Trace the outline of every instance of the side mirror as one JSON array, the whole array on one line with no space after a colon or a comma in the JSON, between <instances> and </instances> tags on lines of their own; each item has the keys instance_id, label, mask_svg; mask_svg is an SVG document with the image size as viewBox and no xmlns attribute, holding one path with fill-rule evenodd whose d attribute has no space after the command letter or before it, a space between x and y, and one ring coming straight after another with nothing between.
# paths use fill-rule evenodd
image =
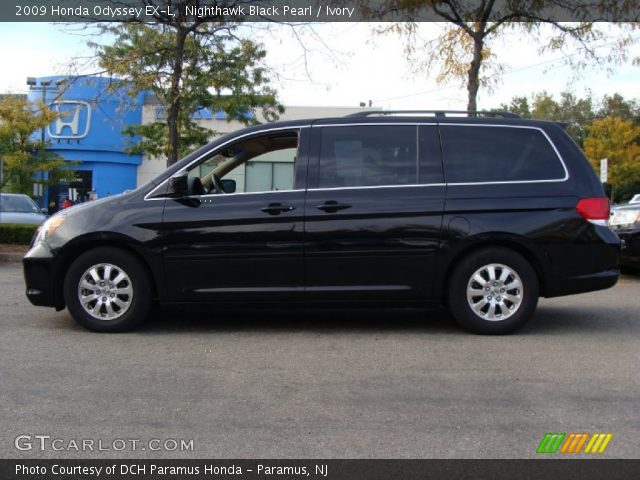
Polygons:
<instances>
[{"instance_id":1,"label":"side mirror","mask_svg":"<svg viewBox=\"0 0 640 480\"><path fill-rule=\"evenodd\" d=\"M43 214L48 216L49 214L48 209L46 208L42 208L41 207L40 212Z\"/></svg>"},{"instance_id":2,"label":"side mirror","mask_svg":"<svg viewBox=\"0 0 640 480\"><path fill-rule=\"evenodd\" d=\"M232 179L222 179L221 182L223 190L226 193L235 193L236 189L236 181Z\"/></svg>"},{"instance_id":3,"label":"side mirror","mask_svg":"<svg viewBox=\"0 0 640 480\"><path fill-rule=\"evenodd\" d=\"M188 195L188 172L184 171L174 175L170 177L169 182L167 194L172 197L177 198L184 197Z\"/></svg>"}]
</instances>

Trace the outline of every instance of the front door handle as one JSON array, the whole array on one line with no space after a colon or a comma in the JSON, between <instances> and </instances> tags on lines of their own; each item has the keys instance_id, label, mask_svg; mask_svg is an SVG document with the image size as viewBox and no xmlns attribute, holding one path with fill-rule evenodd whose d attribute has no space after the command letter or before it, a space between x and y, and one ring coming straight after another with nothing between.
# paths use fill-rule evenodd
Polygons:
<instances>
[{"instance_id":1,"label":"front door handle","mask_svg":"<svg viewBox=\"0 0 640 480\"><path fill-rule=\"evenodd\" d=\"M331 201L326 201L322 204L315 207L318 209L324 211L328 213L334 213L340 210L351 208L351 205L343 204L333 200L329 200Z\"/></svg>"},{"instance_id":2,"label":"front door handle","mask_svg":"<svg viewBox=\"0 0 640 480\"><path fill-rule=\"evenodd\" d=\"M292 206L283 205L280 203L271 203L266 207L262 208L261 211L267 213L271 215L278 215L284 212L292 211L296 208Z\"/></svg>"}]
</instances>

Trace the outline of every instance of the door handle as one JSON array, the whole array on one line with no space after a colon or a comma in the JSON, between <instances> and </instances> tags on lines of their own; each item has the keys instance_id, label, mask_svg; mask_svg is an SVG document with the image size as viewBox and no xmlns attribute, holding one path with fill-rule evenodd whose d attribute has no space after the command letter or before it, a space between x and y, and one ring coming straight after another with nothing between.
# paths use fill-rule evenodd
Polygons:
<instances>
[{"instance_id":1,"label":"door handle","mask_svg":"<svg viewBox=\"0 0 640 480\"><path fill-rule=\"evenodd\" d=\"M261 211L267 213L271 215L278 215L284 212L292 211L296 207L283 205L280 203L271 203L266 207L262 208Z\"/></svg>"},{"instance_id":2,"label":"door handle","mask_svg":"<svg viewBox=\"0 0 640 480\"><path fill-rule=\"evenodd\" d=\"M343 204L333 200L324 202L324 203L315 207L318 209L324 211L328 213L334 213L340 210L351 208L351 205Z\"/></svg>"}]
</instances>

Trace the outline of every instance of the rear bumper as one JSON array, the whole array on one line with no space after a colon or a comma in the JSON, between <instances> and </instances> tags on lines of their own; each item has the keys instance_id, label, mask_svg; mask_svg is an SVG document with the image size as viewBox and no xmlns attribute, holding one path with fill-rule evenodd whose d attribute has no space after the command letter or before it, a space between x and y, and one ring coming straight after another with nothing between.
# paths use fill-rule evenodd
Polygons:
<instances>
[{"instance_id":1,"label":"rear bumper","mask_svg":"<svg viewBox=\"0 0 640 480\"><path fill-rule=\"evenodd\" d=\"M568 277L556 278L548 279L546 293L545 297L552 297L582 293L606 289L612 287L617 283L619 276L619 268L608 270L590 274Z\"/></svg>"},{"instance_id":2,"label":"rear bumper","mask_svg":"<svg viewBox=\"0 0 640 480\"><path fill-rule=\"evenodd\" d=\"M552 297L589 292L606 289L615 286L619 277L619 267L621 240L609 227L593 225L582 231L580 236L576 238L573 242L554 249L552 265L545 279L544 297Z\"/></svg>"},{"instance_id":3,"label":"rear bumper","mask_svg":"<svg viewBox=\"0 0 640 480\"><path fill-rule=\"evenodd\" d=\"M26 296L33 305L40 306L46 306L60 308L64 308L64 303L62 299L62 285L56 281L56 261L55 257L46 245L42 242L33 246L27 253L23 259L23 268L26 287Z\"/></svg>"},{"instance_id":4,"label":"rear bumper","mask_svg":"<svg viewBox=\"0 0 640 480\"><path fill-rule=\"evenodd\" d=\"M640 230L619 232L617 233L620 238L622 243L622 247L620 259L620 264L627 267L640 268Z\"/></svg>"}]
</instances>

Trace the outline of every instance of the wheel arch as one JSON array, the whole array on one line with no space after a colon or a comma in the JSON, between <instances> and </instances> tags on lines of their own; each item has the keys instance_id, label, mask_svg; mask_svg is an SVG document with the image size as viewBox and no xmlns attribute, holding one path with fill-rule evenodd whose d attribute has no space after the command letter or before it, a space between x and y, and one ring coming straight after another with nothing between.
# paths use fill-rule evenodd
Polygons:
<instances>
[{"instance_id":1,"label":"wheel arch","mask_svg":"<svg viewBox=\"0 0 640 480\"><path fill-rule=\"evenodd\" d=\"M507 248L521 255L533 268L538 281L540 294L544 296L546 286L544 270L541 256L532 249L515 239L498 237L497 238L485 239L479 240L469 244L456 252L445 265L442 285L440 295L443 302L448 303L447 294L452 275L456 268L464 259L478 251L486 248L497 247Z\"/></svg>"},{"instance_id":2,"label":"wheel arch","mask_svg":"<svg viewBox=\"0 0 640 480\"><path fill-rule=\"evenodd\" d=\"M104 247L116 248L124 251L132 255L138 260L145 270L151 282L152 290L155 299L159 296L159 289L158 280L148 259L129 237L119 234L111 234L100 232L79 237L65 246L60 252L59 259L56 271L56 288L55 293L56 309L60 310L64 308L65 304L63 292L64 284L69 269L74 260L86 252L97 248Z\"/></svg>"}]
</instances>

